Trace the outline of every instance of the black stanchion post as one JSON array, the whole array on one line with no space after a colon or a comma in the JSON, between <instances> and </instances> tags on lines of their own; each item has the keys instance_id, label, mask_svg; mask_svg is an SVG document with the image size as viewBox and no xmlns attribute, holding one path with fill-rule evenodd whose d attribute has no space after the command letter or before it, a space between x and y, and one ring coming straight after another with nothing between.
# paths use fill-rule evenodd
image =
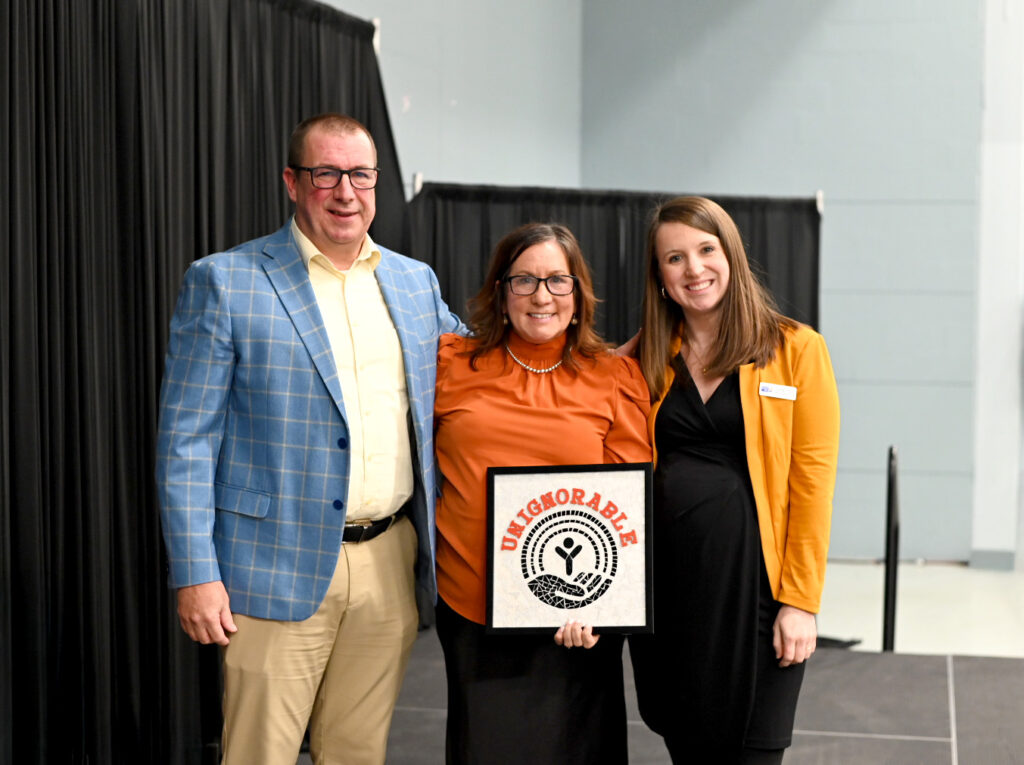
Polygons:
<instances>
[{"instance_id":1,"label":"black stanchion post","mask_svg":"<svg viewBox=\"0 0 1024 765\"><path fill-rule=\"evenodd\" d=\"M898 467L897 450L895 446L890 446L888 453L888 470L886 526L885 572L883 631L882 650L891 653L894 649L897 574L899 557L899 529L900 525L898 495Z\"/></svg>"}]
</instances>

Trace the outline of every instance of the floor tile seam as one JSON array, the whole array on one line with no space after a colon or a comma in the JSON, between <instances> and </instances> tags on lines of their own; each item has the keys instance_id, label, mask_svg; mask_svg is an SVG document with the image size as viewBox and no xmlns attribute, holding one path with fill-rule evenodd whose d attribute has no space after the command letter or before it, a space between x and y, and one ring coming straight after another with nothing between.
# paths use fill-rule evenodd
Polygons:
<instances>
[{"instance_id":1,"label":"floor tile seam","mask_svg":"<svg viewBox=\"0 0 1024 765\"><path fill-rule=\"evenodd\" d=\"M830 737L890 740L929 742L952 744L952 740L947 737L921 736L906 734L879 734L843 731L829 731L794 729L793 734L803 736L821 736Z\"/></svg>"},{"instance_id":2,"label":"floor tile seam","mask_svg":"<svg viewBox=\"0 0 1024 765\"><path fill-rule=\"evenodd\" d=\"M406 705L396 705L394 708L395 711L410 712L442 713L443 714L447 712L446 708L436 707L410 706Z\"/></svg>"}]
</instances>

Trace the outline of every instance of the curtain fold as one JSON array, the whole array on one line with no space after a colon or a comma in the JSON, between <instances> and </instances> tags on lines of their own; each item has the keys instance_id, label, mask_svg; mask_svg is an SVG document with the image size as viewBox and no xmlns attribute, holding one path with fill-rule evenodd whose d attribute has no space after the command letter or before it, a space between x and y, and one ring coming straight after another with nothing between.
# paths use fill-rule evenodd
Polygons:
<instances>
[{"instance_id":1,"label":"curtain fold","mask_svg":"<svg viewBox=\"0 0 1024 765\"><path fill-rule=\"evenodd\" d=\"M599 300L597 327L608 340L622 343L639 329L644 273L647 222L655 205L677 194L650 192L592 191L569 189L426 183L410 204L412 235L411 255L434 266L443 292L453 310L464 315L467 300L479 290L494 246L501 237L519 224L534 221L565 223L577 237L591 267ZM784 313L815 327L818 321L820 215L814 199L714 196L738 224L752 266L772 292Z\"/></svg>"},{"instance_id":2,"label":"curtain fold","mask_svg":"<svg viewBox=\"0 0 1024 765\"><path fill-rule=\"evenodd\" d=\"M166 588L166 569L152 475L158 392L169 320L184 269L195 258L277 229L291 211L281 178L290 130L301 118L326 110L348 113L366 123L377 141L382 171L374 238L391 247L406 248L408 227L400 173L372 42L373 25L324 6L303 0L8 0L0 5L0 89L7 107L0 123L0 179L9 197L0 214L7 247L0 248L0 483L0 763L215 763L220 727L217 649L192 645L178 627L173 594Z\"/></svg>"}]
</instances>

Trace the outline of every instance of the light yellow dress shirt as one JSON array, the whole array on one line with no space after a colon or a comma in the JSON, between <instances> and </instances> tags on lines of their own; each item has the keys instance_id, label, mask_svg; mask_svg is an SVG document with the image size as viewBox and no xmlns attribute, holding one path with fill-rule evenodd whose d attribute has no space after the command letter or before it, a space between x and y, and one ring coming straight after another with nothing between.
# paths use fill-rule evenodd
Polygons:
<instances>
[{"instance_id":1,"label":"light yellow dress shirt","mask_svg":"<svg viewBox=\"0 0 1024 765\"><path fill-rule=\"evenodd\" d=\"M381 257L380 251L367 234L357 259L347 271L338 270L299 229L293 218L291 228L306 266L324 323L339 376L349 432L350 472L346 518L348 522L380 519L393 514L413 495L412 457L408 424L408 400L400 342L374 274Z\"/></svg>"}]
</instances>

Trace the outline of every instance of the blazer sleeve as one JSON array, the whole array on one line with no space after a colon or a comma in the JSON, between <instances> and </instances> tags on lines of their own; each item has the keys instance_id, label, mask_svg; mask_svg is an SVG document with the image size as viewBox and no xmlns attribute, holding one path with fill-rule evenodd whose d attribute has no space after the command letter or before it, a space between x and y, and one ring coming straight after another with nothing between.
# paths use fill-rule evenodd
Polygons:
<instances>
[{"instance_id":1,"label":"blazer sleeve","mask_svg":"<svg viewBox=\"0 0 1024 765\"><path fill-rule=\"evenodd\" d=\"M653 459L647 423L650 406L649 390L635 359L615 357L612 361L617 382L615 416L604 442L604 463L648 462Z\"/></svg>"},{"instance_id":2,"label":"blazer sleeve","mask_svg":"<svg viewBox=\"0 0 1024 765\"><path fill-rule=\"evenodd\" d=\"M172 320L160 400L156 474L161 513L162 529L170 564L170 586L179 587L221 579L213 540L215 509L214 488L216 467L224 433L227 403L232 381L235 357L226 292L214 263L199 260L187 271Z\"/></svg>"},{"instance_id":3,"label":"blazer sleeve","mask_svg":"<svg viewBox=\"0 0 1024 765\"><path fill-rule=\"evenodd\" d=\"M468 329L458 316L450 310L442 296L436 275L432 268L428 268L429 280L437 312L438 336L448 333L455 333L461 335L469 335Z\"/></svg>"},{"instance_id":4,"label":"blazer sleeve","mask_svg":"<svg viewBox=\"0 0 1024 765\"><path fill-rule=\"evenodd\" d=\"M815 613L819 610L829 541L833 496L837 466L840 419L837 386L824 338L815 331L800 350L793 367L793 380L798 392L793 409L791 453L788 481L789 507L788 526L778 601Z\"/></svg>"}]
</instances>

